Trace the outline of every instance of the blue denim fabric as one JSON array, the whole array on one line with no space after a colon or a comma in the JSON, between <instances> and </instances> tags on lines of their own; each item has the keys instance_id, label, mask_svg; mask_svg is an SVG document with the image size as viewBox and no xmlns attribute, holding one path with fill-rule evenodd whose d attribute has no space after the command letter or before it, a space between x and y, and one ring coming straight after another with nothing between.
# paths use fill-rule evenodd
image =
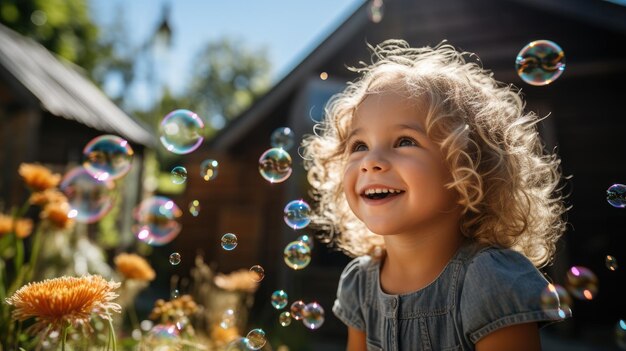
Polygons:
<instances>
[{"instance_id":1,"label":"blue denim fabric","mask_svg":"<svg viewBox=\"0 0 626 351\"><path fill-rule=\"evenodd\" d=\"M379 281L380 261L367 256L359 257L348 263L341 276L336 299L333 308L334 314L347 325L366 332L368 350L408 350L412 351L427 350L474 350L474 344L484 336L500 328L520 323L537 322L541 325L558 320L558 306L549 310L542 309L541 294L548 284L545 278L526 257L516 251L491 247L481 248L471 242L463 245L450 261L436 280L421 290L401 295L390 295L382 291Z\"/></svg>"}]
</instances>

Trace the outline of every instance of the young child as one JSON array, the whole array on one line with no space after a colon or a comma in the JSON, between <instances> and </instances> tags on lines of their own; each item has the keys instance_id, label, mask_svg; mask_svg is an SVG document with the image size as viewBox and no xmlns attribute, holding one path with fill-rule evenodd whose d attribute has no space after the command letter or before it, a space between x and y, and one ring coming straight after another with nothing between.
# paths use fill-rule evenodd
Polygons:
<instances>
[{"instance_id":1,"label":"young child","mask_svg":"<svg viewBox=\"0 0 626 351\"><path fill-rule=\"evenodd\" d=\"M348 350L540 350L539 326L566 316L558 305L542 305L542 293L549 293L547 281L537 268L549 263L555 251L555 243L564 230L565 224L561 217L565 209L559 190L559 159L554 155L545 153L536 129L539 119L535 114L522 112L524 105L517 91L493 79L491 74L446 43L433 48L410 48L405 41L391 40L373 48L373 64L355 70L363 75L327 104L325 118L303 142L305 163L317 205L314 221L328 233L327 239L355 258L342 272L333 313L348 326Z\"/></svg>"}]
</instances>

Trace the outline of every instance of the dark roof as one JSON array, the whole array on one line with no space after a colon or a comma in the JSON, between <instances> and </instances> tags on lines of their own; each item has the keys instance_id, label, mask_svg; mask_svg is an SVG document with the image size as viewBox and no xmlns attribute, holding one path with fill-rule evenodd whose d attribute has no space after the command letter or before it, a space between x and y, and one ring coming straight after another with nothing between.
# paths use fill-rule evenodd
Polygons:
<instances>
[{"instance_id":1,"label":"dark roof","mask_svg":"<svg viewBox=\"0 0 626 351\"><path fill-rule=\"evenodd\" d=\"M100 89L78 71L79 67L73 67L68 63L56 57L41 45L29 38L23 36L0 24L0 65L32 94L35 99L40 103L42 108L54 115L75 121L100 131L117 134L133 142L147 146L156 146L156 137L138 121L129 116L108 99Z\"/></svg>"}]
</instances>

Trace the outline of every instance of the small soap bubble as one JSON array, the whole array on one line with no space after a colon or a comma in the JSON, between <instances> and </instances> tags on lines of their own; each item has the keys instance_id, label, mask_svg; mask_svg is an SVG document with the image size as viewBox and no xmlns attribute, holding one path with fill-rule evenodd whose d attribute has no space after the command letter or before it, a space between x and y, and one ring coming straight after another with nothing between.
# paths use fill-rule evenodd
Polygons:
<instances>
[{"instance_id":1,"label":"small soap bubble","mask_svg":"<svg viewBox=\"0 0 626 351\"><path fill-rule=\"evenodd\" d=\"M326 72L321 72L320 75L320 79L323 80L327 80L328 78L328 73Z\"/></svg>"},{"instance_id":2,"label":"small soap bubble","mask_svg":"<svg viewBox=\"0 0 626 351\"><path fill-rule=\"evenodd\" d=\"M150 349L176 349L179 347L180 339L180 333L174 324L157 324L150 330L146 338L146 346L150 347Z\"/></svg>"},{"instance_id":3,"label":"small soap bubble","mask_svg":"<svg viewBox=\"0 0 626 351\"><path fill-rule=\"evenodd\" d=\"M176 265L180 264L181 260L181 256L179 253L175 252L169 256L169 261L171 265Z\"/></svg>"},{"instance_id":4,"label":"small soap bubble","mask_svg":"<svg viewBox=\"0 0 626 351\"><path fill-rule=\"evenodd\" d=\"M115 187L113 181L109 180L100 181L94 178L82 167L77 167L68 172L62 179L60 183L59 188L67 197L70 208L68 212L68 217L72 218L81 223L95 223L104 217L112 209L115 197Z\"/></svg>"},{"instance_id":5,"label":"small soap bubble","mask_svg":"<svg viewBox=\"0 0 626 351\"><path fill-rule=\"evenodd\" d=\"M615 337L616 343L620 349L622 349L626 350L626 321L622 319L621 319L617 322L615 330Z\"/></svg>"},{"instance_id":6,"label":"small soap bubble","mask_svg":"<svg viewBox=\"0 0 626 351\"><path fill-rule=\"evenodd\" d=\"M235 234L231 233L227 233L222 236L221 241L221 245L224 250L230 251L236 248L236 247L238 243L237 237Z\"/></svg>"},{"instance_id":7,"label":"small soap bubble","mask_svg":"<svg viewBox=\"0 0 626 351\"><path fill-rule=\"evenodd\" d=\"M556 320L559 319L563 319L572 315L571 307L572 305L572 300L566 289L557 284L550 284L541 292L541 305L543 310L550 315L552 319Z\"/></svg>"},{"instance_id":8,"label":"small soap bubble","mask_svg":"<svg viewBox=\"0 0 626 351\"><path fill-rule=\"evenodd\" d=\"M296 239L299 241L301 241L304 243L311 249L315 248L314 247L314 238L310 235L305 234L300 236Z\"/></svg>"},{"instance_id":9,"label":"small soap bubble","mask_svg":"<svg viewBox=\"0 0 626 351\"><path fill-rule=\"evenodd\" d=\"M83 166L88 173L93 177L101 181L119 179L128 173L131 167L133 155L134 153L128 141L114 135L103 135L93 139L87 144L83 150Z\"/></svg>"},{"instance_id":10,"label":"small soap bubble","mask_svg":"<svg viewBox=\"0 0 626 351\"><path fill-rule=\"evenodd\" d=\"M218 161L217 161L213 159L206 159L201 163L200 168L200 175L205 181L209 181L214 179L217 177L218 173L218 165L219 167Z\"/></svg>"},{"instance_id":11,"label":"small soap bubble","mask_svg":"<svg viewBox=\"0 0 626 351\"><path fill-rule=\"evenodd\" d=\"M290 202L285 206L284 211L284 220L286 224L290 227L295 230L301 229L307 226L310 222L311 209L309 205L305 201L301 200L295 200Z\"/></svg>"},{"instance_id":12,"label":"small soap bubble","mask_svg":"<svg viewBox=\"0 0 626 351\"><path fill-rule=\"evenodd\" d=\"M378 23L382 21L384 14L384 7L383 0L372 0L368 7L368 16L371 22L376 23Z\"/></svg>"},{"instance_id":13,"label":"small soap bubble","mask_svg":"<svg viewBox=\"0 0 626 351\"><path fill-rule=\"evenodd\" d=\"M160 125L159 130L160 140L166 149L171 152L178 154L187 154L197 149L203 141L204 123L197 114L191 111L183 109L178 109L165 116Z\"/></svg>"},{"instance_id":14,"label":"small soap bubble","mask_svg":"<svg viewBox=\"0 0 626 351\"><path fill-rule=\"evenodd\" d=\"M274 148L281 148L285 150L290 149L293 145L295 136L292 130L288 127L282 127L275 129L271 135L271 146Z\"/></svg>"},{"instance_id":15,"label":"small soap bubble","mask_svg":"<svg viewBox=\"0 0 626 351\"><path fill-rule=\"evenodd\" d=\"M135 234L139 239L152 246L161 246L169 243L179 234L181 227L177 220L182 215L182 211L178 207L171 199L161 196L157 196L144 199L135 211L135 218L137 223L134 227Z\"/></svg>"},{"instance_id":16,"label":"small soap bubble","mask_svg":"<svg viewBox=\"0 0 626 351\"><path fill-rule=\"evenodd\" d=\"M187 178L187 171L185 167L179 166L175 166L171 171L171 181L175 184L181 184L185 182Z\"/></svg>"},{"instance_id":17,"label":"small soap bubble","mask_svg":"<svg viewBox=\"0 0 626 351\"><path fill-rule=\"evenodd\" d=\"M236 318L236 317L235 313L233 309L228 309L223 312L220 324L220 327L224 329L228 329L235 326Z\"/></svg>"},{"instance_id":18,"label":"small soap bubble","mask_svg":"<svg viewBox=\"0 0 626 351\"><path fill-rule=\"evenodd\" d=\"M302 317L302 321L304 325L308 328L313 330L318 328L324 323L325 317L324 309L320 304L316 302L308 303L303 310Z\"/></svg>"},{"instance_id":19,"label":"small soap bubble","mask_svg":"<svg viewBox=\"0 0 626 351\"><path fill-rule=\"evenodd\" d=\"M576 298L583 300L592 300L597 295L598 289L598 281L596 276L590 269L580 266L573 266L567 271L566 278L566 287L570 293L572 295Z\"/></svg>"},{"instance_id":20,"label":"small soap bubble","mask_svg":"<svg viewBox=\"0 0 626 351\"><path fill-rule=\"evenodd\" d=\"M609 255L607 255L605 259L605 264L608 269L612 271L616 271L618 267L617 259L613 256Z\"/></svg>"},{"instance_id":21,"label":"small soap bubble","mask_svg":"<svg viewBox=\"0 0 626 351\"><path fill-rule=\"evenodd\" d=\"M292 320L290 312L286 311L283 311L279 316L279 322L281 326L285 327L290 325Z\"/></svg>"},{"instance_id":22,"label":"small soap bubble","mask_svg":"<svg viewBox=\"0 0 626 351\"><path fill-rule=\"evenodd\" d=\"M244 337L240 337L236 339L227 344L226 349L226 351L249 351L250 349L248 346L248 339Z\"/></svg>"},{"instance_id":23,"label":"small soap bubble","mask_svg":"<svg viewBox=\"0 0 626 351\"><path fill-rule=\"evenodd\" d=\"M170 294L170 298L173 300L179 298L180 294L179 290L177 289L172 289L172 290Z\"/></svg>"},{"instance_id":24,"label":"small soap bubble","mask_svg":"<svg viewBox=\"0 0 626 351\"><path fill-rule=\"evenodd\" d=\"M248 333L246 337L247 341L247 345L249 349L254 350L258 350L262 348L266 343L266 337L265 333L262 329L256 328L258 329L253 329Z\"/></svg>"},{"instance_id":25,"label":"small soap bubble","mask_svg":"<svg viewBox=\"0 0 626 351\"><path fill-rule=\"evenodd\" d=\"M189 203L189 211L192 216L197 217L199 214L201 208L200 203L198 200L194 200Z\"/></svg>"},{"instance_id":26,"label":"small soap bubble","mask_svg":"<svg viewBox=\"0 0 626 351\"><path fill-rule=\"evenodd\" d=\"M292 172L292 161L288 152L281 148L271 148L264 152L259 159L259 172L263 178L271 183L279 183L288 179Z\"/></svg>"},{"instance_id":27,"label":"small soap bubble","mask_svg":"<svg viewBox=\"0 0 626 351\"><path fill-rule=\"evenodd\" d=\"M287 293L283 290L277 290L272 293L271 298L271 302L272 306L276 309L281 309L285 307L288 303L288 297Z\"/></svg>"},{"instance_id":28,"label":"small soap bubble","mask_svg":"<svg viewBox=\"0 0 626 351\"><path fill-rule=\"evenodd\" d=\"M140 327L142 330L147 332L147 331L151 330L154 324L151 320L144 320L140 323Z\"/></svg>"},{"instance_id":29,"label":"small soap bubble","mask_svg":"<svg viewBox=\"0 0 626 351\"><path fill-rule=\"evenodd\" d=\"M306 305L303 301L299 300L293 303L290 308L291 317L297 320L301 320L303 316L303 312Z\"/></svg>"},{"instance_id":30,"label":"small soap bubble","mask_svg":"<svg viewBox=\"0 0 626 351\"><path fill-rule=\"evenodd\" d=\"M565 56L563 50L554 42L547 40L538 40L529 43L518 53L515 64L519 76L527 83L536 86L543 86L551 83L559 77L563 72L565 68Z\"/></svg>"},{"instance_id":31,"label":"small soap bubble","mask_svg":"<svg viewBox=\"0 0 626 351\"><path fill-rule=\"evenodd\" d=\"M249 271L255 274L252 275L252 277L253 281L258 282L259 282L263 279L265 275L263 267L259 265L255 265L251 267Z\"/></svg>"},{"instance_id":32,"label":"small soap bubble","mask_svg":"<svg viewBox=\"0 0 626 351\"><path fill-rule=\"evenodd\" d=\"M626 207L626 185L618 184L614 184L607 189L607 201L614 207L618 208L622 208Z\"/></svg>"},{"instance_id":33,"label":"small soap bubble","mask_svg":"<svg viewBox=\"0 0 626 351\"><path fill-rule=\"evenodd\" d=\"M299 270L305 268L310 263L311 259L311 251L308 245L307 245L302 241L294 241L287 244L283 252L284 261L289 267L295 270Z\"/></svg>"}]
</instances>

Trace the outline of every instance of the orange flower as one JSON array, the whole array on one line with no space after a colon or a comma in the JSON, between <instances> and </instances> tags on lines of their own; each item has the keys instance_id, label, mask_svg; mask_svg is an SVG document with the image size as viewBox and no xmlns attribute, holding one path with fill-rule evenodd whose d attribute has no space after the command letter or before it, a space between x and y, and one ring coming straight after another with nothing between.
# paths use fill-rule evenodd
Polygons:
<instances>
[{"instance_id":1,"label":"orange flower","mask_svg":"<svg viewBox=\"0 0 626 351\"><path fill-rule=\"evenodd\" d=\"M65 202L61 202L59 203L48 203L40 214L40 217L60 229L65 229L70 228L74 224L74 220L67 216L71 210L69 203Z\"/></svg>"},{"instance_id":2,"label":"orange flower","mask_svg":"<svg viewBox=\"0 0 626 351\"><path fill-rule=\"evenodd\" d=\"M18 219L15 223L12 217L0 214L0 236L10 233L12 233L14 229L18 238L24 238L30 235L32 231L33 224L32 220L28 219Z\"/></svg>"},{"instance_id":3,"label":"orange flower","mask_svg":"<svg viewBox=\"0 0 626 351\"><path fill-rule=\"evenodd\" d=\"M61 174L54 174L46 167L36 164L21 163L18 172L22 177L26 185L33 191L43 191L50 188L56 187L59 183L61 179Z\"/></svg>"},{"instance_id":4,"label":"orange flower","mask_svg":"<svg viewBox=\"0 0 626 351\"><path fill-rule=\"evenodd\" d=\"M60 331L69 324L75 328L81 327L88 328L92 312L107 320L111 319L109 312L121 312L121 308L118 304L111 302L119 295L113 291L121 285L113 281L108 282L99 275L90 275L81 277L63 277L45 280L41 282L30 283L17 290L11 297L6 299L7 304L14 306L12 317L17 320L23 321L32 317L36 317L36 323L30 328L30 332L36 333L47 329L47 332Z\"/></svg>"},{"instance_id":5,"label":"orange flower","mask_svg":"<svg viewBox=\"0 0 626 351\"><path fill-rule=\"evenodd\" d=\"M250 271L246 269L240 269L229 274L225 274L219 273L214 279L214 283L220 288L230 291L236 291L255 292L258 287L258 274Z\"/></svg>"},{"instance_id":6,"label":"orange flower","mask_svg":"<svg viewBox=\"0 0 626 351\"><path fill-rule=\"evenodd\" d=\"M121 253L115 257L114 261L118 272L127 279L133 279L143 281L152 281L155 277L155 272L147 261L140 256L133 254Z\"/></svg>"},{"instance_id":7,"label":"orange flower","mask_svg":"<svg viewBox=\"0 0 626 351\"><path fill-rule=\"evenodd\" d=\"M39 192L32 193L29 199L29 202L34 205L42 206L46 205L50 203L62 203L68 201L66 197L63 193L58 190L54 188L50 188L43 191Z\"/></svg>"}]
</instances>

